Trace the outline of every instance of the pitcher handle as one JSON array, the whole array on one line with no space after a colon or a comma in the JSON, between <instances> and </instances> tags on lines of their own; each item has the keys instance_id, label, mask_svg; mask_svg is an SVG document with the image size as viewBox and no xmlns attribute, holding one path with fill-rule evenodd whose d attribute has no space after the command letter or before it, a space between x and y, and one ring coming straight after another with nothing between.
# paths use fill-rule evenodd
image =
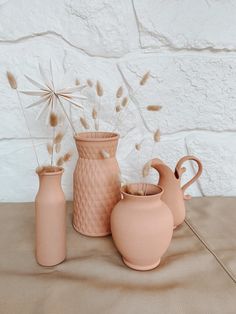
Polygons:
<instances>
[{"instance_id":1,"label":"pitcher handle","mask_svg":"<svg viewBox=\"0 0 236 314\"><path fill-rule=\"evenodd\" d=\"M203 167L201 162L197 157L193 156L183 156L178 162L175 169L175 175L177 175L180 177L186 169L183 167L182 166L183 163L189 160L195 161L196 162L198 166L198 170L195 176L189 181L185 184L183 186L181 189L182 189L184 195L185 190L193 183L199 178L202 173ZM192 197L187 195L183 197L185 198L183 199L189 199Z\"/></svg>"}]
</instances>

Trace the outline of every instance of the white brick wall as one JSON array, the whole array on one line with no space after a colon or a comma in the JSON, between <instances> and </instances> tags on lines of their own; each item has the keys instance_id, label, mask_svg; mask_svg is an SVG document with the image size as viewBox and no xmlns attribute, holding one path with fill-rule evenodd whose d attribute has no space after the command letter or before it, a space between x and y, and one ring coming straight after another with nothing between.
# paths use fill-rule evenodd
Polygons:
<instances>
[{"instance_id":1,"label":"white brick wall","mask_svg":"<svg viewBox=\"0 0 236 314\"><path fill-rule=\"evenodd\" d=\"M20 89L30 88L23 74L38 78L38 62L46 67L51 57L58 69L71 71L71 81L76 77L83 79L99 79L104 86L105 92L103 106L106 110L103 120L108 120L113 108L115 91L121 84L130 92L136 89L138 80L146 70L151 70L151 79L142 91L137 93L135 104L131 103L124 130L130 130L120 142L118 157L125 178L130 181L139 180L137 156L131 145L137 139L146 139L144 143L145 153L141 155L141 163L151 158L151 131L160 126L163 140L156 146L152 157L157 156L164 159L172 168L181 156L191 153L203 160L204 172L201 178L189 191L193 195L236 195L236 19L236 2L224 0L181 0L166 1L158 0L96 0L92 1L72 0L0 0L0 112L1 116L0 131L0 201L32 201L39 185L34 170L36 165L30 142L15 93L9 88L5 75L6 70L12 71L17 78ZM34 120L35 110L27 111L41 162L47 159L45 144L49 135L47 129ZM72 161L66 168L63 185L69 200L72 196L72 175L77 156L76 151ZM145 110L145 105L155 103L161 104L163 108L161 112L153 114ZM66 147L74 147L72 136L68 132L66 140ZM185 180L193 175L194 168L189 165ZM33 100L26 96L22 96L25 106ZM158 176L153 173L148 180L155 182Z\"/></svg>"}]
</instances>

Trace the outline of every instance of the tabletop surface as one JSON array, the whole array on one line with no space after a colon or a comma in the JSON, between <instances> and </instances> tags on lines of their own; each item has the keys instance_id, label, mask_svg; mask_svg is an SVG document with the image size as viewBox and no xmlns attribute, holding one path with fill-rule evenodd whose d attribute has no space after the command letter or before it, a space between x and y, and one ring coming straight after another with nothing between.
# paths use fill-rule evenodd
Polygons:
<instances>
[{"instance_id":1,"label":"tabletop surface","mask_svg":"<svg viewBox=\"0 0 236 314\"><path fill-rule=\"evenodd\" d=\"M153 270L145 272L140 272L127 268L123 263L114 245L110 236L101 238L90 238L81 235L74 230L71 223L72 203L67 204L68 221L67 226L67 258L65 262L53 267L42 267L37 264L34 257L34 203L0 203L0 314L71 314L76 313L83 314L98 313L117 314L154 314L158 313L165 314L191 313L208 314L236 314L236 198L209 197L211 198L194 198L186 203L187 207L187 217L183 225L175 230L172 242L159 267Z\"/></svg>"}]
</instances>

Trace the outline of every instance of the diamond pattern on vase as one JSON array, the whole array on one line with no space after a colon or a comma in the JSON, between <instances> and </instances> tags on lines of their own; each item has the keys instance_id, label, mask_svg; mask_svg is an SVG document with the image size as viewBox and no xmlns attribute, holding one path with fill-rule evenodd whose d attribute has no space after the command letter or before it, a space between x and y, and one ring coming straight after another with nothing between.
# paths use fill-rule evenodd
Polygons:
<instances>
[{"instance_id":1,"label":"diamond pattern on vase","mask_svg":"<svg viewBox=\"0 0 236 314\"><path fill-rule=\"evenodd\" d=\"M91 137L92 132L82 133L83 137L81 140L80 133L76 138L76 144L80 156L74 174L74 200L73 223L76 230L83 234L93 236L100 236L110 234L110 215L113 208L120 199L120 193L119 170L118 164L114 156L116 151L118 140L118 135L112 136L115 133L101 132L96 132L99 133L105 134L106 137ZM101 154L101 150L104 150L109 153L110 158L104 159ZM87 134L89 137L88 142L84 136Z\"/></svg>"}]
</instances>

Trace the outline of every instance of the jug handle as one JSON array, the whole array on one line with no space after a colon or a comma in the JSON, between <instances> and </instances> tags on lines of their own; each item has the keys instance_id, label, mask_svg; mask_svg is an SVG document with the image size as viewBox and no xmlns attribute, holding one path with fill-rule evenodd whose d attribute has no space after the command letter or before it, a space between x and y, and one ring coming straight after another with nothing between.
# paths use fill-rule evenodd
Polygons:
<instances>
[{"instance_id":1,"label":"jug handle","mask_svg":"<svg viewBox=\"0 0 236 314\"><path fill-rule=\"evenodd\" d=\"M185 184L183 186L181 189L182 189L183 193L184 194L185 190L193 183L199 178L202 173L203 167L201 162L197 157L193 156L183 156L178 162L175 169L175 176L177 176L181 179L181 175L185 172L186 169L183 167L182 166L183 163L189 160L195 161L196 162L198 166L198 170L195 176L189 181ZM188 195L184 195L184 198L186 200L190 199L192 197Z\"/></svg>"}]
</instances>

